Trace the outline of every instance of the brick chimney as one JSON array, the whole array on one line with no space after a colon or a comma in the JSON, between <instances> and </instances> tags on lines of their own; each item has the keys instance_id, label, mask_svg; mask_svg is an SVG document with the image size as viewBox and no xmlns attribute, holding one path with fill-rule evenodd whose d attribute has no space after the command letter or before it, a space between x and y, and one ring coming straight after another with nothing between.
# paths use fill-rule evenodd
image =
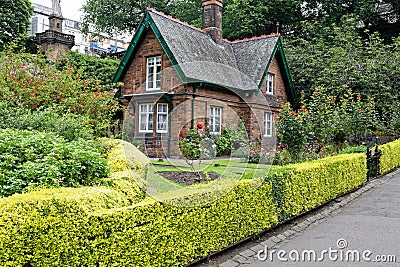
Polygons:
<instances>
[{"instance_id":1,"label":"brick chimney","mask_svg":"<svg viewBox=\"0 0 400 267\"><path fill-rule=\"evenodd\" d=\"M202 0L202 27L211 37L217 44L221 45L223 44L222 29L222 20L223 4L223 0Z\"/></svg>"}]
</instances>

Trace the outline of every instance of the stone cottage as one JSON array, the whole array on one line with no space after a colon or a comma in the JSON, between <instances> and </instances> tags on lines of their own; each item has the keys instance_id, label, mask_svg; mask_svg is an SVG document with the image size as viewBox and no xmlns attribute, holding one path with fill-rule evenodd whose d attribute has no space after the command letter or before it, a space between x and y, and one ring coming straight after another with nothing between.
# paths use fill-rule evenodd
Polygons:
<instances>
[{"instance_id":1,"label":"stone cottage","mask_svg":"<svg viewBox=\"0 0 400 267\"><path fill-rule=\"evenodd\" d=\"M220 134L227 125L236 125L239 118L243 120L250 140L259 140L264 143L275 139L274 122L283 103L294 100L294 93L289 71L282 47L280 36L275 34L234 41L224 40L222 34L222 20L223 4L222 0L202 0L202 30L152 9L147 9L143 20L138 28L114 77L114 82L123 82L118 94L121 100L128 108L124 121L125 134L132 135L134 139L144 141L148 156L160 157L165 156L180 156L177 144L180 132L184 132L200 123L206 124L211 134Z\"/></svg>"}]
</instances>

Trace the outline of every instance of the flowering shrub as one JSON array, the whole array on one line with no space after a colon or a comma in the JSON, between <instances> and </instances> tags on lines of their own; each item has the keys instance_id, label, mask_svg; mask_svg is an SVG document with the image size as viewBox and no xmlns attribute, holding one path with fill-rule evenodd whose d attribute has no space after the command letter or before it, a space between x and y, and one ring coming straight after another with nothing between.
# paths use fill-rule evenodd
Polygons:
<instances>
[{"instance_id":1,"label":"flowering shrub","mask_svg":"<svg viewBox=\"0 0 400 267\"><path fill-rule=\"evenodd\" d=\"M322 88L317 88L312 97L301 109L295 111L291 108L290 104L286 104L283 108L276 124L277 128L277 133L280 143L277 162L284 163L289 163L296 162L307 159L315 159L325 157L329 155L335 154L348 144L360 145L365 138L374 131L374 127L377 123L377 119L374 102L371 98L368 102L362 102L359 96L354 95L350 90L341 99L330 95Z\"/></svg>"},{"instance_id":2,"label":"flowering shrub","mask_svg":"<svg viewBox=\"0 0 400 267\"><path fill-rule=\"evenodd\" d=\"M246 153L248 156L247 162L252 163L258 164L261 163L270 163L271 156L270 152L264 151L264 150L259 143L252 143L248 146L247 153Z\"/></svg>"},{"instance_id":3,"label":"flowering shrub","mask_svg":"<svg viewBox=\"0 0 400 267\"><path fill-rule=\"evenodd\" d=\"M39 55L24 54L24 53L17 54L8 52L0 52L0 101L4 101L15 107L32 110L56 106L60 110L60 114L70 113L87 116L90 119L92 127L97 131L97 134L102 134L108 128L112 118L117 111L120 110L120 105L114 98L113 88L101 85L98 80L90 79L80 79L81 75L71 65L61 70L57 70L56 66Z\"/></svg>"}]
</instances>

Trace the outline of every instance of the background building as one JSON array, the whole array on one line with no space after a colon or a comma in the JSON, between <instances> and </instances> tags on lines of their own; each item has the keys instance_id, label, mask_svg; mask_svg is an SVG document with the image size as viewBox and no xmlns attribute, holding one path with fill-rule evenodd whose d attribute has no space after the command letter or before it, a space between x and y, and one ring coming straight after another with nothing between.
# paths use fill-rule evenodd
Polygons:
<instances>
[{"instance_id":1,"label":"background building","mask_svg":"<svg viewBox=\"0 0 400 267\"><path fill-rule=\"evenodd\" d=\"M101 56L111 52L118 52L125 51L129 44L129 38L117 36L117 38L113 37L111 38L106 36L98 37L83 34L80 30L80 22L66 18L63 19L63 33L70 34L75 36L75 46L71 49L82 53ZM49 29L49 17L52 13L52 8L35 3L32 3L34 10L31 20L30 35L34 37L37 33L41 33Z\"/></svg>"}]
</instances>

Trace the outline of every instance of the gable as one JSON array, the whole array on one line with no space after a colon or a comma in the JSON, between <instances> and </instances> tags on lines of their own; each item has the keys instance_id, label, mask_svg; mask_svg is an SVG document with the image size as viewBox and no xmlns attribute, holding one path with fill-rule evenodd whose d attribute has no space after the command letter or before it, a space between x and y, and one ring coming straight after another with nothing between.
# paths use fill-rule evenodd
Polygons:
<instances>
[{"instance_id":1,"label":"gable","mask_svg":"<svg viewBox=\"0 0 400 267\"><path fill-rule=\"evenodd\" d=\"M154 32L149 28L144 31L144 32L135 52L132 56L130 61L126 68L126 72L121 79L123 86L121 86L122 96L130 95L140 93L144 93L146 90L146 80L147 58L157 56L161 56L162 70L169 74L164 76L168 79L168 85L173 84L179 84L180 82L177 74L172 68L171 70L172 65L162 46L158 40Z\"/></svg>"},{"instance_id":2,"label":"gable","mask_svg":"<svg viewBox=\"0 0 400 267\"><path fill-rule=\"evenodd\" d=\"M286 68L284 78L289 80L285 82L290 88L289 93L293 93L292 85L279 36L265 36L237 42L231 42L224 40L223 45L217 45L208 34L203 31L181 22L158 12L148 10L125 55L120 65L114 78L114 82L120 81L125 74L134 54L137 52L137 48L146 29L151 28L154 32L158 40L183 83L194 83L199 82L206 84L222 87L235 90L259 92L272 59L275 55L277 51L282 51L279 55L281 56L284 69Z\"/></svg>"}]
</instances>

